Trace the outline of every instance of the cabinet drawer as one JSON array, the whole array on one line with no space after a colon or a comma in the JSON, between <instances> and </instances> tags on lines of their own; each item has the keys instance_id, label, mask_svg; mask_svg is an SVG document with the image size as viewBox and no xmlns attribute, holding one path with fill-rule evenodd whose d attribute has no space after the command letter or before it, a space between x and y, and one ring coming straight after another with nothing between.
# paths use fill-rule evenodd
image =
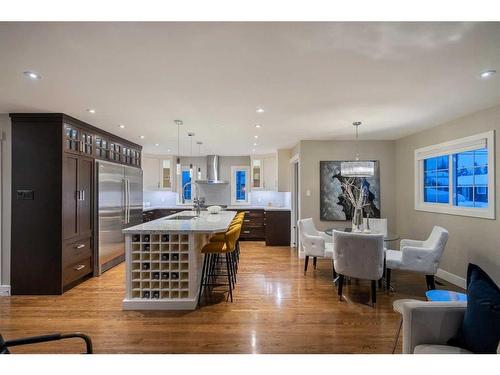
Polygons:
<instances>
[{"instance_id":1,"label":"cabinet drawer","mask_svg":"<svg viewBox=\"0 0 500 375\"><path fill-rule=\"evenodd\" d=\"M243 228L248 227L262 227L264 224L264 218L258 218L253 217L247 218L245 217L243 221Z\"/></svg>"},{"instance_id":2,"label":"cabinet drawer","mask_svg":"<svg viewBox=\"0 0 500 375\"><path fill-rule=\"evenodd\" d=\"M255 219L260 218L264 219L264 210L243 210L239 212L244 212L245 214L245 219L251 218Z\"/></svg>"},{"instance_id":3,"label":"cabinet drawer","mask_svg":"<svg viewBox=\"0 0 500 375\"><path fill-rule=\"evenodd\" d=\"M91 257L92 256L91 237L85 239L74 242L68 243L64 245L62 257L63 259L63 266L69 265L79 261L83 259Z\"/></svg>"},{"instance_id":4,"label":"cabinet drawer","mask_svg":"<svg viewBox=\"0 0 500 375\"><path fill-rule=\"evenodd\" d=\"M66 285L83 277L87 275L92 272L92 268L91 257L86 258L66 266L63 269L63 285Z\"/></svg>"},{"instance_id":5,"label":"cabinet drawer","mask_svg":"<svg viewBox=\"0 0 500 375\"><path fill-rule=\"evenodd\" d=\"M265 232L264 227L251 227L245 228L243 227L239 237L242 239L263 239L265 236Z\"/></svg>"}]
</instances>

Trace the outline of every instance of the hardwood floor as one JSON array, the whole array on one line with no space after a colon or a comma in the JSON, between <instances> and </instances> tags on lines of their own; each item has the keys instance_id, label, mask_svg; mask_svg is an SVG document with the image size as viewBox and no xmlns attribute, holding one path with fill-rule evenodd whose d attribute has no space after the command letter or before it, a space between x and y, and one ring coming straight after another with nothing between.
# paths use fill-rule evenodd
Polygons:
<instances>
[{"instance_id":1,"label":"hardwood floor","mask_svg":"<svg viewBox=\"0 0 500 375\"><path fill-rule=\"evenodd\" d=\"M223 294L217 293L212 302L195 311L183 312L169 312L149 311L144 312L122 311L121 305L124 294L124 263L100 276L87 281L61 296L26 296L0 297L0 332L5 339L56 332L81 331L91 335L96 353L390 353L399 317L392 309L392 301L401 298L425 299L425 276L393 271L392 282L396 292L389 295L379 289L376 309L369 306L369 281L353 282L344 286L345 301L339 302L332 280L330 260L318 260L318 268L314 270L311 261L306 275L303 270L303 260L299 260L293 249L286 247L265 247L263 242L242 242L240 265L233 303L224 302ZM52 343L12 349L12 353L53 353L80 352L84 347L78 340L65 342ZM445 282L437 288L460 290Z\"/></svg>"}]
</instances>

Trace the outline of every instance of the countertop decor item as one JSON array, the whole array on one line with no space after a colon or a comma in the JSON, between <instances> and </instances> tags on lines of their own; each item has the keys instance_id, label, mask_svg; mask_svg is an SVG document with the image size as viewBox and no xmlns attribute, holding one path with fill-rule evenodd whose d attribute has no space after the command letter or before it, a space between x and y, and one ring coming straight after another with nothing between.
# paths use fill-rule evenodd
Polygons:
<instances>
[{"instance_id":1,"label":"countertop decor item","mask_svg":"<svg viewBox=\"0 0 500 375\"><path fill-rule=\"evenodd\" d=\"M219 214L222 209L222 207L218 206L209 206L208 208L207 206L207 211L211 214Z\"/></svg>"}]
</instances>

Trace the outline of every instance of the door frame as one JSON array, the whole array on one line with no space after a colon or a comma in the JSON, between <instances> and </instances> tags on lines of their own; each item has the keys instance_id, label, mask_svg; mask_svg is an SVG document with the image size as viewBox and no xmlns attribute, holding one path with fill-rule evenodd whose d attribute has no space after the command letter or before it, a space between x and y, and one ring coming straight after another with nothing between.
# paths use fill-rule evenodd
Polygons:
<instances>
[{"instance_id":1,"label":"door frame","mask_svg":"<svg viewBox=\"0 0 500 375\"><path fill-rule=\"evenodd\" d=\"M292 157L289 162L290 164L292 185L291 188L291 234L291 244L298 252L300 255L300 245L298 229L298 225L297 223L300 218L300 159L298 154Z\"/></svg>"}]
</instances>

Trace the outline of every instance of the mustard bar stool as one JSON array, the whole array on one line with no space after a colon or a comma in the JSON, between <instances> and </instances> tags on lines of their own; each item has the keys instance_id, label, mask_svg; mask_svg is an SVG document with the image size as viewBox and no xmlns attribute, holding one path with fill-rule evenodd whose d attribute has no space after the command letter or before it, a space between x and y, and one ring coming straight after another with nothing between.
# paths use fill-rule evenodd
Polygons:
<instances>
[{"instance_id":1,"label":"mustard bar stool","mask_svg":"<svg viewBox=\"0 0 500 375\"><path fill-rule=\"evenodd\" d=\"M233 259L235 275L237 273L240 253L240 248L239 239L236 244L236 251L235 251L230 255L235 259ZM244 218L245 214L244 212L239 212L233 219L230 225L230 227L234 226L235 225L242 225L243 223ZM224 242L224 233L218 233L216 234L210 238L210 242ZM234 281L236 281L236 276L234 276Z\"/></svg>"},{"instance_id":2,"label":"mustard bar stool","mask_svg":"<svg viewBox=\"0 0 500 375\"><path fill-rule=\"evenodd\" d=\"M227 276L227 284L229 288L229 292L226 301L230 299L233 303L232 288L233 290L232 269L232 260L231 253L235 251L236 247L236 243L239 237L241 230L241 225L234 225L228 229L224 235L224 242L210 242L203 246L201 251L204 256L200 286L200 294L208 287L226 285L216 283L216 278L220 276ZM221 255L225 255L226 265L226 274L217 273L217 264Z\"/></svg>"}]
</instances>

